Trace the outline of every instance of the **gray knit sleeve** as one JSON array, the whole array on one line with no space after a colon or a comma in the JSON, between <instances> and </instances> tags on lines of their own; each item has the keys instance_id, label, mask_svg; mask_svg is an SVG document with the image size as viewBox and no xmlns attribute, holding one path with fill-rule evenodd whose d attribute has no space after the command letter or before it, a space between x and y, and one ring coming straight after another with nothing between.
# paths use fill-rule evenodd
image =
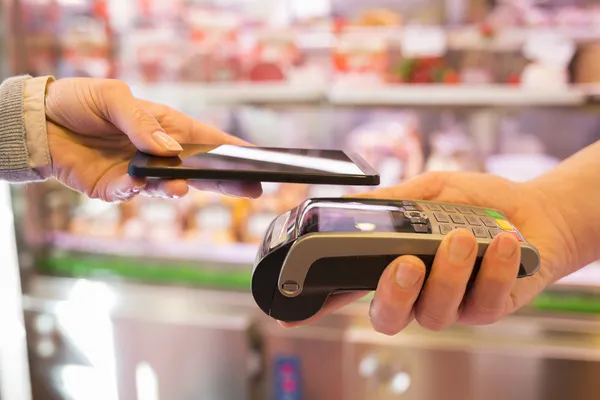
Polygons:
<instances>
[{"instance_id":1,"label":"gray knit sleeve","mask_svg":"<svg viewBox=\"0 0 600 400\"><path fill-rule=\"evenodd\" d=\"M44 180L42 176L30 167L26 136L24 113L24 83L28 76L11 78L3 82L0 86L0 180L12 182L27 182Z\"/></svg>"}]
</instances>

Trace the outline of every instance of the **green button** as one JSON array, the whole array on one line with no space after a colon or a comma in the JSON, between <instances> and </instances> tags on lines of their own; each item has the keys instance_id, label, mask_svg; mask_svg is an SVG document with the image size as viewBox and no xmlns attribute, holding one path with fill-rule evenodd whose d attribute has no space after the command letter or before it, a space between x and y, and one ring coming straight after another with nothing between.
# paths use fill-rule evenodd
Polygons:
<instances>
[{"instance_id":1,"label":"green button","mask_svg":"<svg viewBox=\"0 0 600 400\"><path fill-rule=\"evenodd\" d=\"M486 210L486 214L491 217L497 219L504 219L504 216L501 214L495 211L491 210Z\"/></svg>"}]
</instances>

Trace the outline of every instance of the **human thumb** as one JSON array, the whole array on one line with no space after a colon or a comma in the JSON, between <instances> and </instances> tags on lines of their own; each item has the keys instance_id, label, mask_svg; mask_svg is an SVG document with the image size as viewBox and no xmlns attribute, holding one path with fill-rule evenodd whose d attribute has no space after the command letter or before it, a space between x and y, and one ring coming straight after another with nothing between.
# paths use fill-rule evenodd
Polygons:
<instances>
[{"instance_id":1,"label":"human thumb","mask_svg":"<svg viewBox=\"0 0 600 400\"><path fill-rule=\"evenodd\" d=\"M167 134L158 122L142 105L133 95L127 85L120 81L111 80L113 81L104 80L100 85L100 93L105 111L105 118L120 130L127 135L136 148L143 152L154 155L161 156L175 156L182 151L182 147L177 141Z\"/></svg>"}]
</instances>

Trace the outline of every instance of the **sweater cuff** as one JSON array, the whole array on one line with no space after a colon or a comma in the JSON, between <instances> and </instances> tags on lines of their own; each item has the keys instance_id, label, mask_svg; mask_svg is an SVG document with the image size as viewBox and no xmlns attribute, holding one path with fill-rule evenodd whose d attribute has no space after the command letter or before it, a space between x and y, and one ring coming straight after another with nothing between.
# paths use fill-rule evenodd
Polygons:
<instances>
[{"instance_id":1,"label":"sweater cuff","mask_svg":"<svg viewBox=\"0 0 600 400\"><path fill-rule=\"evenodd\" d=\"M51 177L52 163L48 142L47 123L45 105L45 101L46 91L48 83L54 81L54 77L46 76L33 78L24 81L24 118L27 147L29 155L29 166L34 170L43 178Z\"/></svg>"},{"instance_id":2,"label":"sweater cuff","mask_svg":"<svg viewBox=\"0 0 600 400\"><path fill-rule=\"evenodd\" d=\"M29 76L19 76L13 78L9 78L0 85L0 180L5 180L11 182L26 182L41 181L47 178L39 172L44 166L37 167L30 157L30 152L28 147L25 100L27 83L33 79ZM34 135L42 135L45 142L45 124L42 132L35 132ZM43 153L48 150L36 149L35 154ZM33 120L41 118L34 112ZM42 96L42 110L44 109ZM32 107L30 103L28 109Z\"/></svg>"}]
</instances>

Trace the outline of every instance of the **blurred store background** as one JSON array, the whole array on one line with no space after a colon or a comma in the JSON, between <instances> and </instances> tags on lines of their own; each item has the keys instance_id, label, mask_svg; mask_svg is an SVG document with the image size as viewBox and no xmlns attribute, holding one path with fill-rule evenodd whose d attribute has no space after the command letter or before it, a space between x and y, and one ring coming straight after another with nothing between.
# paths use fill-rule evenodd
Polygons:
<instances>
[{"instance_id":1,"label":"blurred store background","mask_svg":"<svg viewBox=\"0 0 600 400\"><path fill-rule=\"evenodd\" d=\"M288 399L409 400L598 399L600 395L600 265L593 264L550 288L525 309L493 326L477 328L456 327L441 333L425 332L414 325L393 339L376 334L368 325L368 298L313 325L286 331L260 313L249 292L252 265L259 240L272 218L308 197L344 195L353 189L294 185L265 185L264 199L254 202L198 192L178 201L141 198L127 204L111 205L87 199L52 182L24 187L0 186L1 352L0 400L52 399L87 400L223 400ZM125 80L139 97L161 102L259 145L355 149L381 172L383 185L391 185L429 170L486 171L519 181L534 178L600 137L600 0L6 0L2 0L2 77L20 74L114 78Z\"/></svg>"}]
</instances>

